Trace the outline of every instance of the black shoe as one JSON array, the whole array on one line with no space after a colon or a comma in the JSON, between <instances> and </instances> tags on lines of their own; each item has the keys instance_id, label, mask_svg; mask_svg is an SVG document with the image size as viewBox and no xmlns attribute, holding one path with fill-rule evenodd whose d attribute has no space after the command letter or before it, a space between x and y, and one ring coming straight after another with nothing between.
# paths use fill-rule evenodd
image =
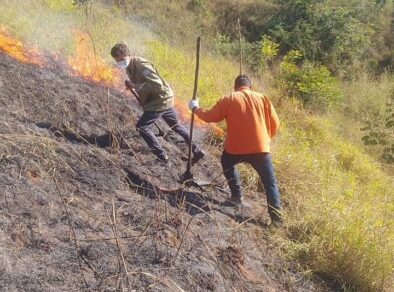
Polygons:
<instances>
[{"instance_id":1,"label":"black shoe","mask_svg":"<svg viewBox=\"0 0 394 292\"><path fill-rule=\"evenodd\" d=\"M167 165L165 166L170 166L171 164L169 159L168 156L163 156L165 157L156 157L156 161L160 164Z\"/></svg>"},{"instance_id":2,"label":"black shoe","mask_svg":"<svg viewBox=\"0 0 394 292\"><path fill-rule=\"evenodd\" d=\"M280 211L281 210L272 210L270 213L271 222L271 226L274 227L279 227L283 225L283 220L282 215Z\"/></svg>"},{"instance_id":3,"label":"black shoe","mask_svg":"<svg viewBox=\"0 0 394 292\"><path fill-rule=\"evenodd\" d=\"M249 203L248 205L244 200L242 196L231 196L228 200L230 206L237 207L235 206L242 207L249 207Z\"/></svg>"},{"instance_id":4,"label":"black shoe","mask_svg":"<svg viewBox=\"0 0 394 292\"><path fill-rule=\"evenodd\" d=\"M271 228L275 228L273 229L279 228L283 226L283 220L281 219L272 219L271 217L271 224L268 226Z\"/></svg>"},{"instance_id":5,"label":"black shoe","mask_svg":"<svg viewBox=\"0 0 394 292\"><path fill-rule=\"evenodd\" d=\"M200 151L196 153L195 152L191 160L191 164L193 165L197 163L198 161L202 160L205 156L205 152L201 151Z\"/></svg>"},{"instance_id":6,"label":"black shoe","mask_svg":"<svg viewBox=\"0 0 394 292\"><path fill-rule=\"evenodd\" d=\"M243 202L243 197L241 196L231 196L229 200L234 204L242 204Z\"/></svg>"}]
</instances>

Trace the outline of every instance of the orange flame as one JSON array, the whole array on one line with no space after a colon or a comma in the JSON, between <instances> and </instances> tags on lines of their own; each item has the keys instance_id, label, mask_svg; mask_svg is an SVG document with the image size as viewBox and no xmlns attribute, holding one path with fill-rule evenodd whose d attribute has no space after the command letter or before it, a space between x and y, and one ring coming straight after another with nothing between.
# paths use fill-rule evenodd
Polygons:
<instances>
[{"instance_id":1,"label":"orange flame","mask_svg":"<svg viewBox=\"0 0 394 292\"><path fill-rule=\"evenodd\" d=\"M122 84L120 76L117 70L108 66L103 59L99 57L95 54L95 50L94 45L91 38L88 34L80 32L75 32L76 47L76 51L74 55L68 61L69 65L73 70L72 74L78 76L82 76L91 80L113 86L119 86Z\"/></svg>"},{"instance_id":2,"label":"orange flame","mask_svg":"<svg viewBox=\"0 0 394 292\"><path fill-rule=\"evenodd\" d=\"M214 135L220 137L224 136L224 132L221 128L214 124L209 124L205 122L196 116L195 117L195 123L199 126L204 128L208 130L212 130ZM182 120L188 120L190 119L191 113L189 109L186 104L186 103L180 101L176 99L175 101L176 107L180 114Z\"/></svg>"},{"instance_id":3,"label":"orange flame","mask_svg":"<svg viewBox=\"0 0 394 292\"><path fill-rule=\"evenodd\" d=\"M22 42L9 36L9 35L4 27L0 27L0 50L4 51L9 55L18 60L22 62L37 65L43 68L44 61L38 50L34 48L26 48L22 43Z\"/></svg>"}]
</instances>

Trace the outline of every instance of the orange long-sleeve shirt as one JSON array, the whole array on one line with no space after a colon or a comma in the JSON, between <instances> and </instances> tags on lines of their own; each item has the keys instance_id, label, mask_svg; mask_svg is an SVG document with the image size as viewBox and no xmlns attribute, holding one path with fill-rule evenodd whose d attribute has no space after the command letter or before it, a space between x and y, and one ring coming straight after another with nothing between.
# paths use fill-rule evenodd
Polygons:
<instances>
[{"instance_id":1,"label":"orange long-sleeve shirt","mask_svg":"<svg viewBox=\"0 0 394 292\"><path fill-rule=\"evenodd\" d=\"M237 91L233 92L229 95L224 97L218 101L214 107L209 110L205 110L200 108L196 109L195 113L198 117L207 122L219 122L225 119L227 124L227 136L225 142L225 151L231 154L248 154L255 153L270 152L270 144L271 138L275 136L280 124L277 114L269 98L260 93L252 91L247 87L242 87Z\"/></svg>"}]
</instances>

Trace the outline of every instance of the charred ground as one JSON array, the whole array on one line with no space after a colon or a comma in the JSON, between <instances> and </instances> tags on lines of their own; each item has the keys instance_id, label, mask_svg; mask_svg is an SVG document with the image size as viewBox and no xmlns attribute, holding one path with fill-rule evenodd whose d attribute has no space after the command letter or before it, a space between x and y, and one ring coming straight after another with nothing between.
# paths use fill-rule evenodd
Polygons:
<instances>
[{"instance_id":1,"label":"charred ground","mask_svg":"<svg viewBox=\"0 0 394 292\"><path fill-rule=\"evenodd\" d=\"M315 291L321 289L293 270L294 264L280 258L272 246L264 197L258 193L248 193L247 197L253 204L253 210L227 208L224 199L228 197L219 161L219 150L204 143L208 138L203 131L197 130L197 140L208 153L208 158L192 168L194 176L200 180L213 181L213 185L203 189L183 186L178 180L185 169L185 162L181 159L187 152L187 146L170 133L160 138L172 162L171 166L163 166L156 163L153 156L134 128L135 123L141 113L136 102L124 93L68 75L60 67L44 68L20 63L0 52L0 187L0 289L6 291L74 291L87 290L210 291ZM161 122L159 126L168 131L168 127Z\"/></svg>"}]
</instances>

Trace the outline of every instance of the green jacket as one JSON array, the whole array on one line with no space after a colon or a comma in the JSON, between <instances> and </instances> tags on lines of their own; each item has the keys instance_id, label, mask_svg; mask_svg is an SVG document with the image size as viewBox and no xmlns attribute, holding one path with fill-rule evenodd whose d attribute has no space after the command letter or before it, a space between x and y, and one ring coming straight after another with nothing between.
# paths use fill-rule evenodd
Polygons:
<instances>
[{"instance_id":1,"label":"green jacket","mask_svg":"<svg viewBox=\"0 0 394 292\"><path fill-rule=\"evenodd\" d=\"M174 94L168 83L162 78L154 67L152 63L140 57L132 57L129 66L127 67L126 72L131 81L134 85L139 96L140 102L145 112L146 111L162 111L170 108L174 106Z\"/></svg>"}]
</instances>

